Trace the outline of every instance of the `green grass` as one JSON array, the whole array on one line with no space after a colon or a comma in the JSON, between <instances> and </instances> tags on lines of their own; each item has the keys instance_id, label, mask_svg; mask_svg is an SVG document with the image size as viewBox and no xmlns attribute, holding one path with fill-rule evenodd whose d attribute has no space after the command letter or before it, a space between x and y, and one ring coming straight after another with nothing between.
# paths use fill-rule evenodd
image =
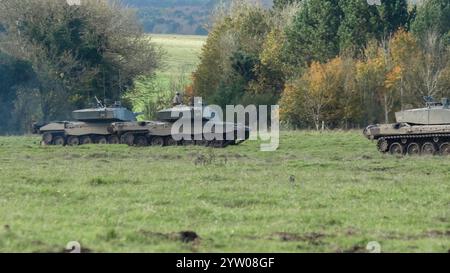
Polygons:
<instances>
[{"instance_id":1,"label":"green grass","mask_svg":"<svg viewBox=\"0 0 450 273\"><path fill-rule=\"evenodd\" d=\"M122 146L40 147L36 137L0 137L0 252L60 252L69 241L79 241L84 248L97 252L327 252L364 251L368 242L379 241L384 252L448 252L450 248L450 158L398 158L378 154L374 144L363 138L359 132L318 133L314 132L286 132L282 134L280 150L272 153L259 152L259 142L247 142L242 145L216 150L197 147L149 148L133 148ZM176 234L182 231L195 231L201 238L193 242L183 242ZM290 182L290 176L295 176L295 183Z\"/></svg>"},{"instance_id":2,"label":"green grass","mask_svg":"<svg viewBox=\"0 0 450 273\"><path fill-rule=\"evenodd\" d=\"M166 54L163 60L165 64L165 68L157 74L158 80L166 84L172 79L179 76L181 74L185 74L189 75L192 73L199 62L199 58L202 47L206 41L206 36L175 35L165 35L151 34L151 41L162 48L166 53Z\"/></svg>"}]
</instances>

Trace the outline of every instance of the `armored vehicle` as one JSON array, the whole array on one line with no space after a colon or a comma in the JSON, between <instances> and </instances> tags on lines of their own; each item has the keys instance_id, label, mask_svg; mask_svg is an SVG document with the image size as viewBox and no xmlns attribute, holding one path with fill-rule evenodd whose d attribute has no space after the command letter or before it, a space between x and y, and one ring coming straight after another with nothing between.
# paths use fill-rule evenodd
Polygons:
<instances>
[{"instance_id":1,"label":"armored vehicle","mask_svg":"<svg viewBox=\"0 0 450 273\"><path fill-rule=\"evenodd\" d=\"M378 150L383 153L390 153L396 155L401 155L405 154L412 155L433 155L437 154L444 155L450 155L450 100L444 99L440 102L436 102L430 97L425 97L426 107L424 108L408 110L396 113L396 119L397 123L391 124L371 125L364 130L364 134L368 139L377 141Z\"/></svg>"},{"instance_id":2,"label":"armored vehicle","mask_svg":"<svg viewBox=\"0 0 450 273\"><path fill-rule=\"evenodd\" d=\"M216 147L225 147L229 145L236 145L241 143L249 138L250 132L249 128L239 124L222 122L215 115L208 107L195 107L180 105L157 112L157 121L127 122L116 122L112 124L110 133L117 135L122 143L132 146L148 146L146 145L159 146L194 145ZM183 129L173 134L172 129L176 122L184 124ZM191 130L186 130L188 126ZM210 130L206 129L207 126Z\"/></svg>"},{"instance_id":3,"label":"armored vehicle","mask_svg":"<svg viewBox=\"0 0 450 273\"><path fill-rule=\"evenodd\" d=\"M121 104L117 102L113 105L109 107L104 106L97 98L97 106L89 109L76 110L72 112L73 118L77 121L71 121L53 122L34 129L43 135L42 142L45 145L74 145L90 144L94 143L99 144L119 144L120 140L117 135L110 134L110 127L112 122L122 121L137 122L136 114L121 106Z\"/></svg>"}]
</instances>

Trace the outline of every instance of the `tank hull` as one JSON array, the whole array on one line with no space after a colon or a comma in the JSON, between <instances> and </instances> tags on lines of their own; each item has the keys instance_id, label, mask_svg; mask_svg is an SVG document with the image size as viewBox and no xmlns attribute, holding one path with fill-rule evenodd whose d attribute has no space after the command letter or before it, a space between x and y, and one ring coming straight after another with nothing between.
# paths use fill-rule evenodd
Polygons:
<instances>
[{"instance_id":1,"label":"tank hull","mask_svg":"<svg viewBox=\"0 0 450 273\"><path fill-rule=\"evenodd\" d=\"M42 140L42 144L47 145L70 145L95 144L116 144L117 141L114 142L114 137L110 131L111 123L107 122L103 123L75 122L54 122L46 125L40 128L40 132L43 136Z\"/></svg>"},{"instance_id":2,"label":"tank hull","mask_svg":"<svg viewBox=\"0 0 450 273\"><path fill-rule=\"evenodd\" d=\"M412 155L450 155L450 125L411 125L407 123L397 123L395 124L391 124L373 125L368 127L364 130L364 134L368 139L376 141L378 150L382 153L389 153L399 155L403 155L407 154Z\"/></svg>"},{"instance_id":3,"label":"tank hull","mask_svg":"<svg viewBox=\"0 0 450 273\"><path fill-rule=\"evenodd\" d=\"M149 145L156 146L200 145L198 146L222 147L239 144L246 140L250 137L250 130L246 127L230 123L216 122L210 124L214 124L215 128L214 132L204 131L205 127L208 123L207 121L197 124L191 123L191 127L188 133L183 132L177 133L172 132L174 122L147 121L142 122L127 122L113 123L111 129L114 134L120 137L122 143L132 146L145 146Z\"/></svg>"}]
</instances>

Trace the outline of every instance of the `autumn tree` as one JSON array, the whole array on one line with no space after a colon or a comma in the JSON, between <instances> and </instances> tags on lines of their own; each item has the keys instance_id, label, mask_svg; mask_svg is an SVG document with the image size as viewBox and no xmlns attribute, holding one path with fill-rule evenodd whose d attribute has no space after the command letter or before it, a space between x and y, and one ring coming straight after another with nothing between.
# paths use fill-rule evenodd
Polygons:
<instances>
[{"instance_id":1,"label":"autumn tree","mask_svg":"<svg viewBox=\"0 0 450 273\"><path fill-rule=\"evenodd\" d=\"M314 61L304 74L292 84L287 86L280 102L282 119L286 121L291 121L301 118L308 120L318 131L323 123L331 128L348 126L352 122L357 120L359 114L357 108L354 108L355 98L355 88L353 74L347 72L354 70L353 62L337 57L324 64Z\"/></svg>"},{"instance_id":2,"label":"autumn tree","mask_svg":"<svg viewBox=\"0 0 450 273\"><path fill-rule=\"evenodd\" d=\"M418 72L417 74L419 81L420 94L424 96L442 96L448 92L447 88L450 86L441 84L444 82L449 80L445 78L445 73L444 73L449 66L449 48L445 46L445 41L435 32L429 32L426 38L425 45L422 49L421 57L416 65Z\"/></svg>"},{"instance_id":3,"label":"autumn tree","mask_svg":"<svg viewBox=\"0 0 450 273\"><path fill-rule=\"evenodd\" d=\"M411 33L401 28L399 31L395 33L389 43L390 47L390 52L393 63L393 68L387 76L386 83L385 81L386 88L394 89L398 89L400 98L400 106L403 111L405 104L410 105L413 103L415 95L417 92L416 78L417 66L420 56L420 49L416 39Z\"/></svg>"}]
</instances>

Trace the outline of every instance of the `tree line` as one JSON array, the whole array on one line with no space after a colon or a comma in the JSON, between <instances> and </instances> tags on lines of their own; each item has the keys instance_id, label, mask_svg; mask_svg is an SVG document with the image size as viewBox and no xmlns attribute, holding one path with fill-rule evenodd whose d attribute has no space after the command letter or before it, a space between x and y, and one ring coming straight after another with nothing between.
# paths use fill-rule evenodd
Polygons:
<instances>
[{"instance_id":1,"label":"tree line","mask_svg":"<svg viewBox=\"0 0 450 273\"><path fill-rule=\"evenodd\" d=\"M450 78L450 0L425 0L416 5L404 0L381 1L381 5L370 5L364 0L276 0L272 8L254 4L255 1L233 0L217 8L213 15L213 26L201 54L200 63L192 76L192 84L185 87L188 96L201 96L208 102L224 106L228 104L280 104L280 118L285 125L295 128L319 128L323 124L330 128L344 128L361 127L371 123L394 121L394 111L422 105L421 97L427 95L442 97L449 96ZM162 66L162 51L145 36L134 10L126 8L114 1L85 0L81 6L70 6L63 0L1 0L0 5L0 133L25 133L33 121L52 121L70 117L71 110L86 107L95 96L112 100L122 100L127 104L147 98L136 98L134 89L151 89L155 71ZM162 89L162 94L150 108L158 109L170 99ZM146 84L136 87L136 79L145 79ZM155 110L147 109L149 117Z\"/></svg>"},{"instance_id":2,"label":"tree line","mask_svg":"<svg viewBox=\"0 0 450 273\"><path fill-rule=\"evenodd\" d=\"M117 2L111 1L84 0L82 5L68 5L66 1L52 0L1 0L0 5L0 133L16 133L27 132L32 121L52 121L70 117L71 110L86 107L95 96L112 100L120 100L133 85L133 81L136 77L144 75L151 77L161 65L161 51L145 36L133 10L125 8Z\"/></svg>"},{"instance_id":3,"label":"tree line","mask_svg":"<svg viewBox=\"0 0 450 273\"><path fill-rule=\"evenodd\" d=\"M243 0L234 0L230 5L218 10L214 16L214 26L202 51L201 62L193 76L193 84L187 87L187 94L205 97L208 102L221 105L234 104L280 104L280 116L285 125L297 128L319 128L323 123L329 128L348 128L361 127L374 122L394 122L394 113L399 110L422 105L422 96L444 97L450 95L450 0L425 0L415 5L405 0L382 0L380 5L369 5L366 0L275 0L273 9L266 9Z\"/></svg>"}]
</instances>

